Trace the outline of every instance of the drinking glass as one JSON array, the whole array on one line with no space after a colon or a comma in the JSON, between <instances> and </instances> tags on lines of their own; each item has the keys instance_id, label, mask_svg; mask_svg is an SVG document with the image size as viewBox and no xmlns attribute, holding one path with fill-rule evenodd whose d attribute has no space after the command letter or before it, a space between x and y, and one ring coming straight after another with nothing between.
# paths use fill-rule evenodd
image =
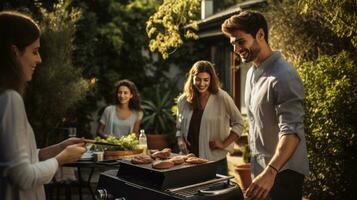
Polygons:
<instances>
[{"instance_id":1,"label":"drinking glass","mask_svg":"<svg viewBox=\"0 0 357 200\"><path fill-rule=\"evenodd\" d=\"M69 127L69 132L68 137L76 137L77 135L77 129L75 127L71 127L70 129Z\"/></svg>"}]
</instances>

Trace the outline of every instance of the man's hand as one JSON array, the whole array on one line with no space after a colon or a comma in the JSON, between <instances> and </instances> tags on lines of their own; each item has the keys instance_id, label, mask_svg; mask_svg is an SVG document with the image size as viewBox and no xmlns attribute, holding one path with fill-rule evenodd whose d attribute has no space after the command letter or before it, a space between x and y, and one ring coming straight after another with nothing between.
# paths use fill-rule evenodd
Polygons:
<instances>
[{"instance_id":1,"label":"man's hand","mask_svg":"<svg viewBox=\"0 0 357 200\"><path fill-rule=\"evenodd\" d=\"M78 144L73 144L68 146L55 157L60 165L61 165L79 160L82 155L82 154L86 152L86 148L84 147L85 143L76 143Z\"/></svg>"},{"instance_id":2,"label":"man's hand","mask_svg":"<svg viewBox=\"0 0 357 200\"><path fill-rule=\"evenodd\" d=\"M215 140L209 142L209 145L211 149L224 149L226 148L223 142L220 140L215 139Z\"/></svg>"},{"instance_id":3,"label":"man's hand","mask_svg":"<svg viewBox=\"0 0 357 200\"><path fill-rule=\"evenodd\" d=\"M277 174L277 172L271 168L270 167L266 167L262 173L260 174L253 180L251 184L247 189L245 193L245 197L250 200L250 199L259 200L264 200L268 195L270 191L274 184L275 178Z\"/></svg>"}]
</instances>

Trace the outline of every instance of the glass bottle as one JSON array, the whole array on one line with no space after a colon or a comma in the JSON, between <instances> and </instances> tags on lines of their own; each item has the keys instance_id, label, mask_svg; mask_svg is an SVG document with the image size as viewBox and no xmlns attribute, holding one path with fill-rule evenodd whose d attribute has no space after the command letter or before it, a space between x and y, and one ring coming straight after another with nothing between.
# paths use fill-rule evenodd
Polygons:
<instances>
[{"instance_id":1,"label":"glass bottle","mask_svg":"<svg viewBox=\"0 0 357 200\"><path fill-rule=\"evenodd\" d=\"M147 138L145 132L145 130L143 129L140 130L139 141L139 148L142 149L143 149L143 154L146 155L147 155Z\"/></svg>"}]
</instances>

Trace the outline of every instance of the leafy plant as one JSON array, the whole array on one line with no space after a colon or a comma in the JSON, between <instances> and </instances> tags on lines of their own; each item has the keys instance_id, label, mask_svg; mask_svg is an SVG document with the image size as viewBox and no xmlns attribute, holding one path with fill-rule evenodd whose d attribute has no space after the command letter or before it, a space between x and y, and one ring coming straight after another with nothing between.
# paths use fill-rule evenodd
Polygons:
<instances>
[{"instance_id":1,"label":"leafy plant","mask_svg":"<svg viewBox=\"0 0 357 200\"><path fill-rule=\"evenodd\" d=\"M243 162L248 163L250 163L251 153L251 149L250 151L249 145L245 145L243 148L243 149L242 153L243 151L242 159L243 157Z\"/></svg>"},{"instance_id":2,"label":"leafy plant","mask_svg":"<svg viewBox=\"0 0 357 200\"><path fill-rule=\"evenodd\" d=\"M313 13L318 16L322 18L322 24L327 28L328 28L334 32L340 37L342 38L344 37L349 39L355 48L357 48L357 23L356 18L357 2L348 0L341 0L337 1L331 0L318 1L312 0L299 0L298 4L303 13Z\"/></svg>"},{"instance_id":3,"label":"leafy plant","mask_svg":"<svg viewBox=\"0 0 357 200\"><path fill-rule=\"evenodd\" d=\"M198 39L198 37L194 31L198 29L197 22L194 20L198 19L198 13L200 6L200 0L164 0L155 13L151 16L147 22L146 30L147 34L150 39L149 47L152 52L157 51L161 53L163 59L167 59L169 55L182 45L184 37ZM184 26L189 25L190 23L190 28L185 27L184 33L180 32Z\"/></svg>"},{"instance_id":4,"label":"leafy plant","mask_svg":"<svg viewBox=\"0 0 357 200\"><path fill-rule=\"evenodd\" d=\"M166 133L172 129L175 123L175 120L171 112L171 108L173 105L173 98L170 90L165 91L167 92L162 93L163 90L158 87L155 87L154 94L150 99L143 100L144 116L142 123L145 129L149 129L149 133L162 134Z\"/></svg>"},{"instance_id":5,"label":"leafy plant","mask_svg":"<svg viewBox=\"0 0 357 200\"><path fill-rule=\"evenodd\" d=\"M305 191L311 200L317 199L321 200L336 199L354 199L353 196L356 195L356 178L357 158L356 154L357 150L357 84L356 80L357 74L357 68L356 63L351 55L346 52L342 52L334 56L321 56L314 62L307 62L300 66L298 70L304 83L306 95L305 108L305 132L307 144L308 156L310 163L310 173L305 182Z\"/></svg>"}]
</instances>

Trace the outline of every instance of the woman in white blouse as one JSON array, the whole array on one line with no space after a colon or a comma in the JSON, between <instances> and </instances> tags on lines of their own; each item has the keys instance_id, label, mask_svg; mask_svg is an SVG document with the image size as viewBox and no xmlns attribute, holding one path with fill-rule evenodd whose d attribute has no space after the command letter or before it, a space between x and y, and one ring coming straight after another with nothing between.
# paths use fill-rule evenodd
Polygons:
<instances>
[{"instance_id":1,"label":"woman in white blouse","mask_svg":"<svg viewBox=\"0 0 357 200\"><path fill-rule=\"evenodd\" d=\"M177 125L177 131L178 145L182 153L193 153L197 156L214 161L218 161L217 174L228 174L226 153L233 150L232 143L238 139L242 132L243 128L243 121L241 115L232 98L224 90L220 89L219 81L213 66L209 61L197 61L192 67L190 71L184 87L184 93L180 96L178 102Z\"/></svg>"},{"instance_id":2,"label":"woman in white blouse","mask_svg":"<svg viewBox=\"0 0 357 200\"><path fill-rule=\"evenodd\" d=\"M51 181L57 169L60 165L78 160L85 151L83 140L78 138L73 138L43 149L37 149L37 147L32 127L28 121L22 96L25 90L26 82L31 80L37 65L41 63L41 58L39 53L40 43L40 30L37 24L29 17L16 12L0 12L0 200L15 199L24 199L28 200L39 199L45 199L44 189L43 185Z\"/></svg>"},{"instance_id":3,"label":"woman in white blouse","mask_svg":"<svg viewBox=\"0 0 357 200\"><path fill-rule=\"evenodd\" d=\"M106 107L102 115L98 126L97 133L101 137L105 138L111 135L118 137L128 135L126 134L135 132L138 137L140 125L143 115L139 94L136 85L130 80L125 79L117 82L116 87L115 94L116 104Z\"/></svg>"}]
</instances>

